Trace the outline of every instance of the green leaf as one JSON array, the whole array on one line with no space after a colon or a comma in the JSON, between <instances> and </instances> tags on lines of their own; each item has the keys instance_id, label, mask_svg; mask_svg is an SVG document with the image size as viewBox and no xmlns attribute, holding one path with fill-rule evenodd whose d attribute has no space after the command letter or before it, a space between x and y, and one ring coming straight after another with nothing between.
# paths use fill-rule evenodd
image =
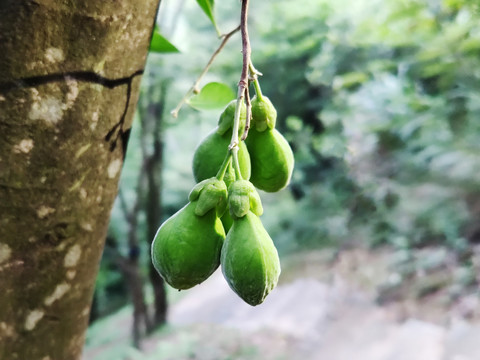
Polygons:
<instances>
[{"instance_id":1,"label":"green leaf","mask_svg":"<svg viewBox=\"0 0 480 360\"><path fill-rule=\"evenodd\" d=\"M202 9L210 20L214 26L217 32L217 34L220 34L219 30L217 26L214 14L214 0L197 0L197 2Z\"/></svg>"},{"instance_id":2,"label":"green leaf","mask_svg":"<svg viewBox=\"0 0 480 360\"><path fill-rule=\"evenodd\" d=\"M194 96L188 100L188 104L194 108L198 110L205 110L220 109L225 107L229 102L235 98L235 94L229 86L225 84L216 82L211 82L206 85L201 89L200 93Z\"/></svg>"},{"instance_id":3,"label":"green leaf","mask_svg":"<svg viewBox=\"0 0 480 360\"><path fill-rule=\"evenodd\" d=\"M152 38L150 46L150 50L151 52L160 53L177 53L180 51L164 37L160 34L157 27L155 27Z\"/></svg>"}]
</instances>

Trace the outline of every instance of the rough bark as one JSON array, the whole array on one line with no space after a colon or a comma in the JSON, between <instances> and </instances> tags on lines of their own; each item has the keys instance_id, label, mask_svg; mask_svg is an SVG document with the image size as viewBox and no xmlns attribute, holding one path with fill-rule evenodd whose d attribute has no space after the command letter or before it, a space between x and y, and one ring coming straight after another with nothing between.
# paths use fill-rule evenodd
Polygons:
<instances>
[{"instance_id":1,"label":"rough bark","mask_svg":"<svg viewBox=\"0 0 480 360\"><path fill-rule=\"evenodd\" d=\"M128 136L157 7L158 0L95 1L0 0L0 290L0 359L65 360L80 358L99 261L103 247L111 208L114 200Z\"/></svg>"}]
</instances>

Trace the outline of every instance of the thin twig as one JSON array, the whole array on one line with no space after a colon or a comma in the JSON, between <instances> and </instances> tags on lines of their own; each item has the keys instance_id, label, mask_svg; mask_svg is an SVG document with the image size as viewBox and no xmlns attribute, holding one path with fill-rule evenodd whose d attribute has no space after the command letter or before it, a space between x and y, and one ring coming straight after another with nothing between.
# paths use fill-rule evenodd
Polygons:
<instances>
[{"instance_id":1,"label":"thin twig","mask_svg":"<svg viewBox=\"0 0 480 360\"><path fill-rule=\"evenodd\" d=\"M240 26L239 26L227 34L222 35L223 39L220 45L212 55L210 59L205 67L192 86L181 100L175 109L171 111L172 116L176 118L181 108L187 100L191 95L191 94L195 92L199 84L208 71L215 59L225 46L230 38L237 32L240 30Z\"/></svg>"},{"instance_id":2,"label":"thin twig","mask_svg":"<svg viewBox=\"0 0 480 360\"><path fill-rule=\"evenodd\" d=\"M244 131L242 136L241 141L243 141L247 138L250 126L252 114L251 109L251 104L249 91L249 87L248 85L245 89L245 93L246 111L246 122Z\"/></svg>"},{"instance_id":3,"label":"thin twig","mask_svg":"<svg viewBox=\"0 0 480 360\"><path fill-rule=\"evenodd\" d=\"M241 21L241 29L242 43L243 63L241 77L238 86L238 96L239 98L244 95L245 88L248 86L248 73L250 62L251 54L251 50L248 32L248 23L247 25L248 17L248 10L249 0L242 0Z\"/></svg>"},{"instance_id":4,"label":"thin twig","mask_svg":"<svg viewBox=\"0 0 480 360\"><path fill-rule=\"evenodd\" d=\"M237 179L241 179L238 163L238 155L239 143L238 134L241 110L246 92L249 82L249 67L251 60L251 50L248 32L248 10L249 0L242 0L241 17L241 23L240 27L241 29L242 43L243 63L241 75L238 86L237 100L231 141L229 148L232 153L233 159L233 164Z\"/></svg>"}]
</instances>

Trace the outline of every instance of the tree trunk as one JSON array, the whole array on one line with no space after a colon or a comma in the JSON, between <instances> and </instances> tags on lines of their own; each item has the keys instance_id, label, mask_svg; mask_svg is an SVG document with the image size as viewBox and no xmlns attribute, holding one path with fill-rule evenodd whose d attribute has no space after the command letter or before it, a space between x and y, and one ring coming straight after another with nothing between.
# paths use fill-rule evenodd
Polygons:
<instances>
[{"instance_id":1,"label":"tree trunk","mask_svg":"<svg viewBox=\"0 0 480 360\"><path fill-rule=\"evenodd\" d=\"M159 186L159 182L157 176L161 176L161 163L163 144L155 142L155 151L150 160L151 162L147 168L148 178L148 183L149 195L147 209L147 233L150 247L161 220L161 204ZM154 304L153 329L166 322L167 312L167 298L165 286L163 278L158 273L154 267L152 261L149 264L149 276L150 282L153 288L154 298Z\"/></svg>"},{"instance_id":2,"label":"tree trunk","mask_svg":"<svg viewBox=\"0 0 480 360\"><path fill-rule=\"evenodd\" d=\"M141 346L141 341L142 335L150 332L153 326L148 315L147 306L145 302L143 288L143 280L140 272L138 260L139 252L139 247L135 249L130 248L130 253L128 258L123 257L115 248L114 250L116 259L116 263L126 280L129 290L130 295L132 300L133 308L132 339L133 346L140 350Z\"/></svg>"},{"instance_id":3,"label":"tree trunk","mask_svg":"<svg viewBox=\"0 0 480 360\"><path fill-rule=\"evenodd\" d=\"M118 253L117 258L117 262L126 279L133 305L133 314L132 335L133 345L140 350L140 343L142 335L150 331L153 327L149 317L143 291L144 283L141 274L139 261L140 251L137 234L138 230L138 219L140 208L141 189L144 176L143 168L141 169L138 177L137 192L137 198L131 210L129 208L120 189L119 197L124 216L128 224L128 235L129 253L128 258L124 258Z\"/></svg>"},{"instance_id":4,"label":"tree trunk","mask_svg":"<svg viewBox=\"0 0 480 360\"><path fill-rule=\"evenodd\" d=\"M0 288L0 359L65 360L80 358L99 261L103 247L111 208L115 197L130 127L157 7L159 0L85 1L1 0L0 5Z\"/></svg>"},{"instance_id":5,"label":"tree trunk","mask_svg":"<svg viewBox=\"0 0 480 360\"><path fill-rule=\"evenodd\" d=\"M162 188L163 152L164 147L161 120L163 116L165 99L166 86L162 85L160 91L160 98L158 102L149 102L145 116L147 117L152 129L151 133L153 137L153 153L147 157L145 169L147 176L147 191L146 206L147 228L147 238L150 247L162 218L161 193L160 189ZM164 280L158 273L154 267L152 262L149 263L149 278L153 289L154 297L154 311L153 320L154 328L165 323L167 316L167 298Z\"/></svg>"},{"instance_id":6,"label":"tree trunk","mask_svg":"<svg viewBox=\"0 0 480 360\"><path fill-rule=\"evenodd\" d=\"M148 314L148 310L145 301L143 287L144 283L139 270L138 259L134 260L130 259L129 267L131 272L127 276L128 281L132 298L133 308L134 308L132 330L132 338L133 344L137 349L141 349L141 339L143 335L151 331L152 325Z\"/></svg>"},{"instance_id":7,"label":"tree trunk","mask_svg":"<svg viewBox=\"0 0 480 360\"><path fill-rule=\"evenodd\" d=\"M142 208L146 216L146 239L150 248L155 235L162 220L161 191L162 186L163 154L164 142L163 144L162 121L165 104L165 95L167 91L166 81L159 86L156 84L149 84L148 79L146 83L143 89L145 91L140 98L139 102L138 111L141 123L141 136L143 163L141 170L141 174L145 176L144 181L139 181L137 196L142 199ZM167 297L164 280L158 273L154 267L152 262L149 262L149 279L152 286L154 297L154 302L151 332L166 322L167 316ZM153 151L148 148L153 148Z\"/></svg>"}]
</instances>

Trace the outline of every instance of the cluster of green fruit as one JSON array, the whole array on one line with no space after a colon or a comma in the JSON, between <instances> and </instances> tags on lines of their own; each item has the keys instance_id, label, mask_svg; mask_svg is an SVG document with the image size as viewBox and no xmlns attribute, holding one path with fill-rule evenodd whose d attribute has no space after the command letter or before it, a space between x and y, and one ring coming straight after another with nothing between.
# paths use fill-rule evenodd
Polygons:
<instances>
[{"instance_id":1,"label":"cluster of green fruit","mask_svg":"<svg viewBox=\"0 0 480 360\"><path fill-rule=\"evenodd\" d=\"M237 101L232 101L221 114L217 127L197 147L193 161L193 172L197 184L191 191L188 204L167 220L159 229L152 244L152 260L155 267L168 284L177 289L188 289L206 280L221 264L223 274L229 285L244 301L253 306L262 303L270 291L276 286L280 272L280 265L277 251L269 235L263 226L259 217L263 212L261 200L256 188L269 192L276 192L288 185L293 171L294 160L292 151L287 141L275 128L276 111L269 99L264 96L252 98L251 130L245 142L240 141L235 150L230 149L235 114L237 110L239 136L243 133L246 122L246 106L236 109Z\"/></svg>"}]
</instances>

